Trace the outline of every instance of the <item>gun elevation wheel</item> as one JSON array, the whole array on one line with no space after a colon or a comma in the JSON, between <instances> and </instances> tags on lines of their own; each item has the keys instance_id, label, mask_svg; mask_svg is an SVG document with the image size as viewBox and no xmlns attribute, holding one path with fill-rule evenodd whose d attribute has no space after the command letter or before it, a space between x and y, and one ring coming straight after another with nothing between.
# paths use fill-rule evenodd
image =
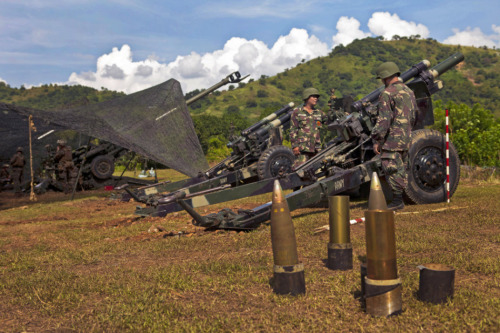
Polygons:
<instances>
[{"instance_id":1,"label":"gun elevation wheel","mask_svg":"<svg viewBox=\"0 0 500 333\"><path fill-rule=\"evenodd\" d=\"M114 171L114 162L112 158L108 156L104 155L100 155L93 159L90 166L92 174L98 179L103 179L101 180L107 179L111 177Z\"/></svg>"},{"instance_id":2,"label":"gun elevation wheel","mask_svg":"<svg viewBox=\"0 0 500 333\"><path fill-rule=\"evenodd\" d=\"M423 129L412 132L412 141L409 153L409 157L410 169L408 175L408 186L405 191L405 195L409 201L418 204L424 204L441 202L447 200L446 185L446 144L444 135L436 130ZM456 149L453 144L449 143L449 148L450 198L454 193L459 183L460 171L460 163Z\"/></svg>"},{"instance_id":3,"label":"gun elevation wheel","mask_svg":"<svg viewBox=\"0 0 500 333\"><path fill-rule=\"evenodd\" d=\"M291 149L285 146L277 145L279 146L273 146L269 148L263 153L259 159L257 166L257 172L260 180L261 179L273 178L290 172L294 162L295 157Z\"/></svg>"}]
</instances>

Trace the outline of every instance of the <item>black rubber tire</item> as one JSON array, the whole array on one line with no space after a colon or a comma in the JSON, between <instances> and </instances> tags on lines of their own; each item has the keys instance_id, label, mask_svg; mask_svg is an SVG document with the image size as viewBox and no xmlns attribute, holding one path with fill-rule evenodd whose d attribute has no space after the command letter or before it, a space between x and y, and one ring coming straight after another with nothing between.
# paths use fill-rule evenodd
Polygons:
<instances>
[{"instance_id":1,"label":"black rubber tire","mask_svg":"<svg viewBox=\"0 0 500 333\"><path fill-rule=\"evenodd\" d=\"M277 145L278 146L273 146L264 151L264 152L260 157L257 163L257 172L260 180L261 179L273 178L290 172L293 166L295 159L295 157L291 149L285 146Z\"/></svg>"},{"instance_id":2,"label":"black rubber tire","mask_svg":"<svg viewBox=\"0 0 500 333\"><path fill-rule=\"evenodd\" d=\"M408 186L404 193L406 198L410 203L421 204L425 204L442 202L447 200L446 179L446 145L445 136L437 130L423 129L412 132L412 140L409 152L409 161ZM450 199L456 190L459 182L460 174L460 162L456 149L450 141L449 148L449 165Z\"/></svg>"},{"instance_id":3,"label":"black rubber tire","mask_svg":"<svg viewBox=\"0 0 500 333\"><path fill-rule=\"evenodd\" d=\"M94 158L91 163L90 169L95 178L103 180L108 179L113 175L114 171L114 160L110 157L105 155L101 155Z\"/></svg>"}]
</instances>

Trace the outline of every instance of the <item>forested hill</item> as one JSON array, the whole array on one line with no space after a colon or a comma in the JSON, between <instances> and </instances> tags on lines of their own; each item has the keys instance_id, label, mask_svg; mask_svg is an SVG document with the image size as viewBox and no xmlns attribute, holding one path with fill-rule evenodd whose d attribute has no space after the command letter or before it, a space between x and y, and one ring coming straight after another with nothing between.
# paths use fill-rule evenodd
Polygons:
<instances>
[{"instance_id":1,"label":"forested hill","mask_svg":"<svg viewBox=\"0 0 500 333\"><path fill-rule=\"evenodd\" d=\"M320 57L304 63L298 63L295 67L271 77L262 76L259 80L240 85L229 91L215 94L191 106L192 114L208 114L220 116L225 114L238 113L250 118L262 116L291 101L300 102L303 89L312 86L318 88L324 97L319 101L325 110L330 89L335 87L337 97L348 95L359 98L369 93L381 85L381 81L375 79L375 68L384 61L394 61L399 65L402 72L424 59L428 59L433 67L458 51L465 55L465 61L441 76L445 88L433 96L434 100L440 99L445 103L452 101L458 104L463 103L471 107L477 102L500 118L500 105L496 102L500 96L500 51L492 49L444 45L430 39L425 40L404 38L392 41L382 41L376 38L367 38L362 40L357 40L347 46L338 46L332 50L328 56Z\"/></svg>"},{"instance_id":2,"label":"forested hill","mask_svg":"<svg viewBox=\"0 0 500 333\"><path fill-rule=\"evenodd\" d=\"M325 110L330 89L335 88L337 97L348 95L359 98L380 86L380 81L375 79L374 70L379 63L386 61L395 61L403 72L423 59L429 59L432 67L457 52L465 54L465 61L454 69L441 76L445 86L443 90L433 96L434 100L440 99L445 103L452 101L458 104L463 103L471 107L477 102L500 118L500 107L497 102L500 98L500 51L493 49L444 45L431 39L402 38L391 41L382 41L378 38L368 38L355 41L347 46L336 46L328 56L317 58L307 62L299 62L294 68L290 68L272 77L263 76L257 80L229 87L227 91L218 91L191 105L190 110L193 115L212 115L216 116L231 115L236 118L241 117L253 121L292 101L299 103L303 89L312 86L318 88L323 95L319 105ZM0 81L0 101L41 109L56 109L98 102L124 95L104 89L100 91L84 86L45 85L31 88L12 88ZM186 93L186 97L190 97L200 91ZM240 73L244 75L252 73Z\"/></svg>"},{"instance_id":3,"label":"forested hill","mask_svg":"<svg viewBox=\"0 0 500 333\"><path fill-rule=\"evenodd\" d=\"M104 89L100 91L92 88L78 85L72 86L52 84L44 85L27 89L25 87L17 88L12 88L3 82L0 82L0 101L8 104L12 104L44 110L54 110L68 108L105 101L121 96L126 95L119 92L111 91Z\"/></svg>"}]
</instances>

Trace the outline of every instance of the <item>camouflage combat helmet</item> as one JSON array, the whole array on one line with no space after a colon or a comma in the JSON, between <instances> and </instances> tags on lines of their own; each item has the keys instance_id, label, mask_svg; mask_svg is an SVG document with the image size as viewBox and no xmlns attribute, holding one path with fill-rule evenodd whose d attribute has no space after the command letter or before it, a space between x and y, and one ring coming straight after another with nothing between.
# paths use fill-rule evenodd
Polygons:
<instances>
[{"instance_id":1,"label":"camouflage combat helmet","mask_svg":"<svg viewBox=\"0 0 500 333\"><path fill-rule=\"evenodd\" d=\"M23 152L24 151L23 147L17 147L16 153L17 152Z\"/></svg>"},{"instance_id":2,"label":"camouflage combat helmet","mask_svg":"<svg viewBox=\"0 0 500 333\"><path fill-rule=\"evenodd\" d=\"M61 146L65 146L66 145L66 141L62 139L58 139L60 140L57 140L57 144Z\"/></svg>"},{"instance_id":3,"label":"camouflage combat helmet","mask_svg":"<svg viewBox=\"0 0 500 333\"><path fill-rule=\"evenodd\" d=\"M319 91L315 88L314 88L310 87L312 88L306 88L303 92L303 100L307 100L310 96L318 96L319 98L320 94Z\"/></svg>"},{"instance_id":4,"label":"camouflage combat helmet","mask_svg":"<svg viewBox=\"0 0 500 333\"><path fill-rule=\"evenodd\" d=\"M400 75L400 71L398 66L393 62L385 62L378 67L376 71L377 79L384 79L392 76L395 74Z\"/></svg>"}]
</instances>

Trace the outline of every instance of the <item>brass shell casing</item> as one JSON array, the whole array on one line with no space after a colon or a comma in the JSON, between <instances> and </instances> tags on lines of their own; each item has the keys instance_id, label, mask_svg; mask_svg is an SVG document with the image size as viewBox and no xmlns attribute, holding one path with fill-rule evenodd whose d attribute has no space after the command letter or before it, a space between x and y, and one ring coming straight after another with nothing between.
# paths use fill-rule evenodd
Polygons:
<instances>
[{"instance_id":1,"label":"brass shell casing","mask_svg":"<svg viewBox=\"0 0 500 333\"><path fill-rule=\"evenodd\" d=\"M280 266L291 266L299 264L295 232L287 201L283 194L281 186L278 180L275 180L273 189L271 213L271 236L274 264Z\"/></svg>"},{"instance_id":2,"label":"brass shell casing","mask_svg":"<svg viewBox=\"0 0 500 333\"><path fill-rule=\"evenodd\" d=\"M328 196L329 210L328 208L329 214L330 239L330 243L335 244L343 244L350 243L350 223L349 200L349 196Z\"/></svg>"},{"instance_id":3,"label":"brass shell casing","mask_svg":"<svg viewBox=\"0 0 500 333\"><path fill-rule=\"evenodd\" d=\"M396 258L395 233L394 220L394 212L389 210L369 210L365 212L365 230L366 242L367 264L367 278L374 280L390 280L398 278Z\"/></svg>"},{"instance_id":4,"label":"brass shell casing","mask_svg":"<svg viewBox=\"0 0 500 333\"><path fill-rule=\"evenodd\" d=\"M368 210L387 210L387 204L379 178L376 172L372 172L372 178L370 186L370 190L368 202Z\"/></svg>"},{"instance_id":5,"label":"brass shell casing","mask_svg":"<svg viewBox=\"0 0 500 333\"><path fill-rule=\"evenodd\" d=\"M366 312L375 317L385 317L397 315L402 313L402 287L400 282L393 285L389 284L385 286L371 285L367 279L366 284L366 292L367 294L365 300L366 308Z\"/></svg>"}]
</instances>

